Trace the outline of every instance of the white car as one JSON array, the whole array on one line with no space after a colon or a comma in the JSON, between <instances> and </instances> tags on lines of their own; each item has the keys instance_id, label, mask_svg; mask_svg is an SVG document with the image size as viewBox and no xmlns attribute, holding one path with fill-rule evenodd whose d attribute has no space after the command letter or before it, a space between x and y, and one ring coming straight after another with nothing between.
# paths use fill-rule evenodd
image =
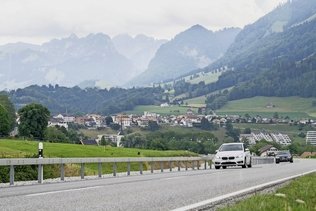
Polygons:
<instances>
[{"instance_id":1,"label":"white car","mask_svg":"<svg viewBox=\"0 0 316 211\"><path fill-rule=\"evenodd\" d=\"M224 145L223 143L219 149L220 150L216 150L216 154L214 160L214 164L216 169L219 169L221 166L224 170L227 166L242 166L242 168L246 168L246 166L251 167L252 167L251 160L251 156L249 150L250 149L245 148L244 144L242 143L225 143Z\"/></svg>"}]
</instances>

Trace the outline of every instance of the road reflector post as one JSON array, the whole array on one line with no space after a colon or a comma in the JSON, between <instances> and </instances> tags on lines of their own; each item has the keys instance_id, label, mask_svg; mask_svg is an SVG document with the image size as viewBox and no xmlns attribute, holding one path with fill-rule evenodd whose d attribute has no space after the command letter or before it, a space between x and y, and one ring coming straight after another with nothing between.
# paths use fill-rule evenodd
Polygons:
<instances>
[{"instance_id":1,"label":"road reflector post","mask_svg":"<svg viewBox=\"0 0 316 211\"><path fill-rule=\"evenodd\" d=\"M63 163L59 164L62 166L60 166L61 170L61 181L64 181L65 172L64 169L64 164Z\"/></svg>"},{"instance_id":2,"label":"road reflector post","mask_svg":"<svg viewBox=\"0 0 316 211\"><path fill-rule=\"evenodd\" d=\"M117 166L115 161L113 164L113 176L116 176Z\"/></svg>"},{"instance_id":3,"label":"road reflector post","mask_svg":"<svg viewBox=\"0 0 316 211\"><path fill-rule=\"evenodd\" d=\"M102 176L102 164L100 161L98 164L98 177L101 178Z\"/></svg>"},{"instance_id":4,"label":"road reflector post","mask_svg":"<svg viewBox=\"0 0 316 211\"><path fill-rule=\"evenodd\" d=\"M38 147L38 156L39 158L43 158L43 143L41 142L39 142Z\"/></svg>"},{"instance_id":5,"label":"road reflector post","mask_svg":"<svg viewBox=\"0 0 316 211\"><path fill-rule=\"evenodd\" d=\"M130 176L130 165L131 165L129 161L127 164L127 176Z\"/></svg>"},{"instance_id":6,"label":"road reflector post","mask_svg":"<svg viewBox=\"0 0 316 211\"><path fill-rule=\"evenodd\" d=\"M14 169L14 165L10 165L10 185L14 185L14 172L15 174Z\"/></svg>"}]
</instances>

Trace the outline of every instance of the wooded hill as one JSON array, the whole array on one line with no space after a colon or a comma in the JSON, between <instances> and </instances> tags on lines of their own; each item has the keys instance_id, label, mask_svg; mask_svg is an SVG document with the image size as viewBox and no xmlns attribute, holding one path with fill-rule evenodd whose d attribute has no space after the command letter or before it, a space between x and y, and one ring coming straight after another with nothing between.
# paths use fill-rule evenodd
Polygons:
<instances>
[{"instance_id":1,"label":"wooded hill","mask_svg":"<svg viewBox=\"0 0 316 211\"><path fill-rule=\"evenodd\" d=\"M120 88L102 89L92 88L82 89L76 86L76 87L69 88L56 85L42 86L33 85L25 88L12 91L8 93L12 102L13 102L18 109L25 105L33 102L40 103L47 107L52 114L63 113L73 114L98 113L106 115L132 109L137 105L151 105L159 103L163 100L163 90L160 88L140 88L124 89Z\"/></svg>"}]
</instances>

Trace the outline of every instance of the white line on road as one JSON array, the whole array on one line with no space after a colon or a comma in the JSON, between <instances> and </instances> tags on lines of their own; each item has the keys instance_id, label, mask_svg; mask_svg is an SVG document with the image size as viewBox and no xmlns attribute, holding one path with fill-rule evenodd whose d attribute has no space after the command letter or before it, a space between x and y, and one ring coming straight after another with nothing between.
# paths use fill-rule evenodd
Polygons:
<instances>
[{"instance_id":1,"label":"white line on road","mask_svg":"<svg viewBox=\"0 0 316 211\"><path fill-rule=\"evenodd\" d=\"M172 180L176 179L187 178L187 176L179 176L175 177L171 177L160 179L163 180Z\"/></svg>"},{"instance_id":2,"label":"white line on road","mask_svg":"<svg viewBox=\"0 0 316 211\"><path fill-rule=\"evenodd\" d=\"M79 191L84 190L95 189L103 187L104 186L95 186L93 187L78 188L74 189L60 190L56 191L44 192L40 193L30 194L26 195L26 197L30 197L39 196L53 194L66 192Z\"/></svg>"},{"instance_id":3,"label":"white line on road","mask_svg":"<svg viewBox=\"0 0 316 211\"><path fill-rule=\"evenodd\" d=\"M252 193L256 191L261 190L268 187L286 182L286 181L291 180L304 175L316 172L316 168L315 170L310 171L281 179L266 183L248 188L231 193L220 196L203 201L197 203L182 207L172 210L173 211L183 211L201 208L206 206L209 205L215 204L226 199L238 196Z\"/></svg>"}]
</instances>

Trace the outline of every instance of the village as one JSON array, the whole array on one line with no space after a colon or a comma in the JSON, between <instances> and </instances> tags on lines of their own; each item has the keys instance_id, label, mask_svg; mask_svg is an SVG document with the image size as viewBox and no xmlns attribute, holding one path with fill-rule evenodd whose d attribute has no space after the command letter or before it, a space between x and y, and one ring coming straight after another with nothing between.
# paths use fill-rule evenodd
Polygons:
<instances>
[{"instance_id":1,"label":"village","mask_svg":"<svg viewBox=\"0 0 316 211\"><path fill-rule=\"evenodd\" d=\"M117 134L101 134L94 138L96 139L82 140L81 143L87 145L100 145L102 137L112 142L119 147L121 138L125 136L121 131L132 127L147 128L150 122L153 122L158 125L163 125L173 127L177 126L187 128L200 127L203 118L207 119L208 122L212 124L213 128L225 128L227 122L234 123L269 124L308 125L313 128L316 127L316 121L310 119L292 120L289 118L267 118L259 116L251 117L248 115L243 116L237 115L218 115L214 113L210 115L195 114L191 108L188 108L185 114L177 115L162 115L155 113L145 111L142 115L130 114L118 114L110 116L104 116L97 114L88 114L81 116L72 116L60 114L53 116L48 123L48 127L56 126L63 127L67 129L69 124L76 124L84 127L90 130L99 130L103 128L107 128L112 125L116 125ZM239 135L239 141L246 142L250 145L254 145L261 140L265 140L269 142L275 142L283 146L291 145L292 141L288 134L277 132L273 132L257 131ZM307 135L306 141L316 145L314 135ZM306 134L312 134L312 131L311 131Z\"/></svg>"}]
</instances>

